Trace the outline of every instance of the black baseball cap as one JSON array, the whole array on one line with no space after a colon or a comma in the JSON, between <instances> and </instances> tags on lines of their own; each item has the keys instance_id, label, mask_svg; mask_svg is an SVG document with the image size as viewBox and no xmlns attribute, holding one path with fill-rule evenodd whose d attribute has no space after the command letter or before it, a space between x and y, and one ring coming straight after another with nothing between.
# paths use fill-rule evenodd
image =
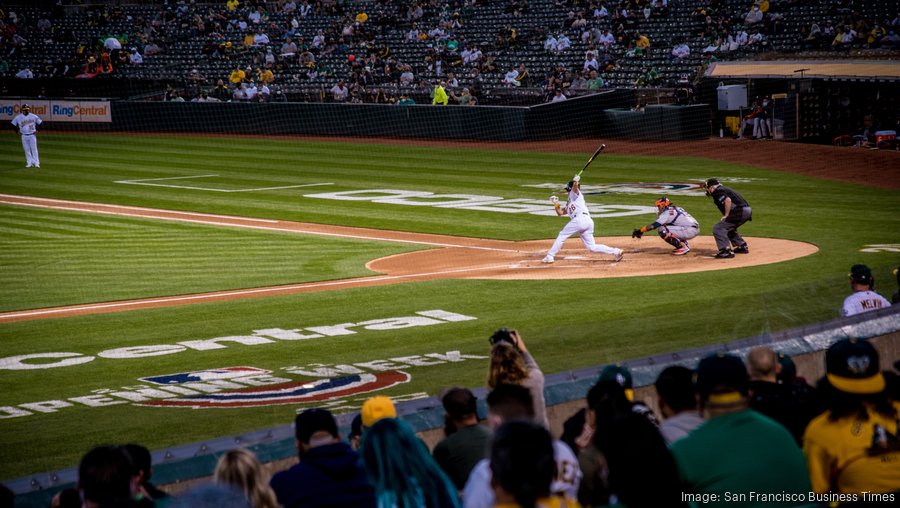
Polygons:
<instances>
[{"instance_id":1,"label":"black baseball cap","mask_svg":"<svg viewBox=\"0 0 900 508\"><path fill-rule=\"evenodd\" d=\"M719 353L703 358L698 365L696 372L696 388L702 399L706 400L712 404L729 404L740 401L740 396L746 396L748 392L749 376L745 364L739 357L724 353Z\"/></svg>"},{"instance_id":2,"label":"black baseball cap","mask_svg":"<svg viewBox=\"0 0 900 508\"><path fill-rule=\"evenodd\" d=\"M311 437L317 432L324 431L335 437L339 436L336 422L332 414L328 410L317 408L312 408L304 411L296 416L295 421L295 431L297 440L306 444L310 444Z\"/></svg>"},{"instance_id":3,"label":"black baseball cap","mask_svg":"<svg viewBox=\"0 0 900 508\"><path fill-rule=\"evenodd\" d=\"M827 378L830 384L839 391L854 394L872 394L879 393L885 389L886 384L885 379L880 369L878 352L869 341L861 339L851 338L841 340L833 344L826 352L825 357Z\"/></svg>"},{"instance_id":4,"label":"black baseball cap","mask_svg":"<svg viewBox=\"0 0 900 508\"><path fill-rule=\"evenodd\" d=\"M705 183L705 187L708 188L715 185L720 185L719 181L715 178L709 178Z\"/></svg>"},{"instance_id":5,"label":"black baseball cap","mask_svg":"<svg viewBox=\"0 0 900 508\"><path fill-rule=\"evenodd\" d=\"M850 277L853 282L864 285L871 285L873 281L873 276L871 270L868 266L861 264L856 264L851 267Z\"/></svg>"}]
</instances>

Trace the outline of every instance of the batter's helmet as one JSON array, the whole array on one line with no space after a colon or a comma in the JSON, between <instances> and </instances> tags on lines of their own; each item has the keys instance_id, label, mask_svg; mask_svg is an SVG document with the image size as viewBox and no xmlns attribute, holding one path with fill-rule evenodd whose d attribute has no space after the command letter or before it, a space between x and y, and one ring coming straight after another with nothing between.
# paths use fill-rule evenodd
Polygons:
<instances>
[{"instance_id":1,"label":"batter's helmet","mask_svg":"<svg viewBox=\"0 0 900 508\"><path fill-rule=\"evenodd\" d=\"M565 189L567 190L565 191L571 191L574 185L574 180L570 180L567 184Z\"/></svg>"},{"instance_id":2,"label":"batter's helmet","mask_svg":"<svg viewBox=\"0 0 900 508\"><path fill-rule=\"evenodd\" d=\"M656 200L655 204L658 210L663 210L661 209L668 208L671 204L671 203L667 197L663 196Z\"/></svg>"}]
</instances>

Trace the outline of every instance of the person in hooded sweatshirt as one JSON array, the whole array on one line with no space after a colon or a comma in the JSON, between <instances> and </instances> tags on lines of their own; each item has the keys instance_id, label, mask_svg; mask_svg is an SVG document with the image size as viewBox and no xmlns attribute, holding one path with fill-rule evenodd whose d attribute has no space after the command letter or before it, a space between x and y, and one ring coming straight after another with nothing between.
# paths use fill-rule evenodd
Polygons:
<instances>
[{"instance_id":1,"label":"person in hooded sweatshirt","mask_svg":"<svg viewBox=\"0 0 900 508\"><path fill-rule=\"evenodd\" d=\"M274 475L270 484L283 508L367 507L375 508L376 504L373 486L369 482L357 454L348 443L341 441L335 419L329 411L322 409L308 409L297 415L295 421L296 442L299 459L299 463Z\"/></svg>"}]
</instances>

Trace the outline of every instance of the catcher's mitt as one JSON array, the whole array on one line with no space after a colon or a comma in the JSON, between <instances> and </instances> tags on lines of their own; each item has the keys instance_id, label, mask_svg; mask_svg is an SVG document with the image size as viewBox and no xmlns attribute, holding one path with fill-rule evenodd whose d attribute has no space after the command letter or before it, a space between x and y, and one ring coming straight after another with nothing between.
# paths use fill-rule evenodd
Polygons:
<instances>
[{"instance_id":1,"label":"catcher's mitt","mask_svg":"<svg viewBox=\"0 0 900 508\"><path fill-rule=\"evenodd\" d=\"M640 230L641 229L634 229L632 233L632 238L636 238L639 239L641 238L643 234Z\"/></svg>"}]
</instances>

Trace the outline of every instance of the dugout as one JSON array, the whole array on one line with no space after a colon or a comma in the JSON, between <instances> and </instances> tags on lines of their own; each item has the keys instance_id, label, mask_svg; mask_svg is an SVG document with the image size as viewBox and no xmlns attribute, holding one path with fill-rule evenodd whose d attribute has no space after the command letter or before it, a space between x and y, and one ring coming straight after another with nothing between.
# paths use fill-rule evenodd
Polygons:
<instances>
[{"instance_id":1,"label":"dugout","mask_svg":"<svg viewBox=\"0 0 900 508\"><path fill-rule=\"evenodd\" d=\"M719 62L711 64L705 73L699 92L700 100L716 105L720 86L743 85L747 87L748 107L758 97L769 97L773 99L769 115L776 138L806 142L828 144L838 136L860 134L865 131L897 130L900 124L900 67L896 61L878 60L854 61L803 60L789 61ZM747 109L712 111L714 132L721 128L726 134L736 126L736 120L748 113Z\"/></svg>"}]
</instances>

